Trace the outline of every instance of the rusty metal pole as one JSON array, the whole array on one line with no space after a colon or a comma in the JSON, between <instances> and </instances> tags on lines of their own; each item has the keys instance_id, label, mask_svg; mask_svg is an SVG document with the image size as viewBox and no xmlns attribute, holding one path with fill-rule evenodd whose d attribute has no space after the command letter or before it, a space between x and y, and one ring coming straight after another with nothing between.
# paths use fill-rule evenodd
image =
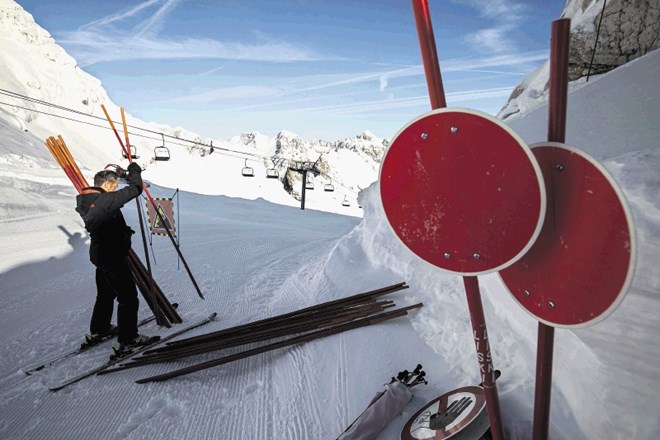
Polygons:
<instances>
[{"instance_id":1,"label":"rusty metal pole","mask_svg":"<svg viewBox=\"0 0 660 440\"><path fill-rule=\"evenodd\" d=\"M564 142L565 138L567 103L568 77L568 60L570 36L570 19L561 19L552 22L550 65L550 80L548 118L548 141L555 142ZM534 407L533 440L547 440L549 431L549 423L551 399L554 344L554 327L539 322L538 326L535 394Z\"/></svg>"},{"instance_id":2,"label":"rusty metal pole","mask_svg":"<svg viewBox=\"0 0 660 440\"><path fill-rule=\"evenodd\" d=\"M490 425L492 440L501 440L505 438L503 428L498 394L495 379L495 372L488 342L486 325L477 277L463 277L470 314L482 379ZM412 4L419 38L422 57L432 109L446 108L446 102L429 8L427 0L412 0Z\"/></svg>"},{"instance_id":3,"label":"rusty metal pole","mask_svg":"<svg viewBox=\"0 0 660 440\"><path fill-rule=\"evenodd\" d=\"M412 0L412 5L415 17L422 57L432 110L446 107L446 102L437 53L428 4L428 0Z\"/></svg>"},{"instance_id":4,"label":"rusty metal pole","mask_svg":"<svg viewBox=\"0 0 660 440\"><path fill-rule=\"evenodd\" d=\"M498 392L496 385L496 375L492 360L485 318L479 289L478 278L473 276L463 278L473 331L482 382L486 399L487 410L489 418L491 434L493 440L505 439L504 435L501 417Z\"/></svg>"}]
</instances>

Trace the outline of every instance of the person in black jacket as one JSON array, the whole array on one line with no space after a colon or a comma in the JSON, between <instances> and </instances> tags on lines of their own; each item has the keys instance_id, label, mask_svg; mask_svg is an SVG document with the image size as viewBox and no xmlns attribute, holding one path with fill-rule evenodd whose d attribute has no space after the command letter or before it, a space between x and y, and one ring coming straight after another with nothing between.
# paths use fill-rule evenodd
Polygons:
<instances>
[{"instance_id":1,"label":"person in black jacket","mask_svg":"<svg viewBox=\"0 0 660 440\"><path fill-rule=\"evenodd\" d=\"M128 185L118 191L119 177L115 171L105 170L98 172L94 178L94 186L85 188L77 197L76 211L82 216L86 229L91 237L90 252L90 260L96 267L96 278L97 294L89 329L93 337L116 332L120 347L146 345L154 339L139 335L137 329L137 317L139 304L136 286L127 259L131 243L131 236L134 232L126 223L120 209L124 204L140 195L142 191L141 167L133 162L128 167ZM117 329L111 325L115 298L118 302L117 313Z\"/></svg>"}]
</instances>

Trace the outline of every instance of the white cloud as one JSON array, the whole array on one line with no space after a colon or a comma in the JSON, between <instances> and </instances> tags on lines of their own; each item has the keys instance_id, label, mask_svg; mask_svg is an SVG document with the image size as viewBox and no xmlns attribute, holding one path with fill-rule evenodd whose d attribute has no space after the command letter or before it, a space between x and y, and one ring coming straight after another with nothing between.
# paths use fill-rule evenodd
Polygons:
<instances>
[{"instance_id":1,"label":"white cloud","mask_svg":"<svg viewBox=\"0 0 660 440\"><path fill-rule=\"evenodd\" d=\"M231 101L259 98L278 96L279 91L277 88L262 86L235 86L210 90L197 94L184 96L158 101L158 103L203 103L224 100L233 100Z\"/></svg>"},{"instance_id":2,"label":"white cloud","mask_svg":"<svg viewBox=\"0 0 660 440\"><path fill-rule=\"evenodd\" d=\"M384 91L388 84L388 76L386 75L382 75L380 78L380 90L381 92Z\"/></svg>"},{"instance_id":3,"label":"white cloud","mask_svg":"<svg viewBox=\"0 0 660 440\"><path fill-rule=\"evenodd\" d=\"M509 21L516 21L523 17L525 13L529 8L526 4L509 0L452 0L456 3L471 7L478 11L480 15L485 17L505 19Z\"/></svg>"},{"instance_id":4,"label":"white cloud","mask_svg":"<svg viewBox=\"0 0 660 440\"><path fill-rule=\"evenodd\" d=\"M323 111L341 113L361 113L371 111L377 111L399 109L410 107L429 106L429 97L426 95L394 99L385 99L345 104L308 107L288 108L280 110L283 112L321 112ZM506 97L510 95L513 87L497 87L499 88L480 89L468 90L446 94L447 99L453 102L464 102L487 98Z\"/></svg>"},{"instance_id":5,"label":"white cloud","mask_svg":"<svg viewBox=\"0 0 660 440\"><path fill-rule=\"evenodd\" d=\"M91 22L74 31L63 32L58 40L65 45L82 67L103 62L142 59L207 59L250 60L276 62L309 61L314 60L331 60L336 58L309 50L300 45L266 38L263 34L259 34L259 41L255 43L229 42L200 38L190 38L176 39L159 37L159 33L164 28L168 15L180 4L182 0L147 0L133 7ZM157 6L157 10L130 30L125 29L126 20L147 12Z\"/></svg>"},{"instance_id":6,"label":"white cloud","mask_svg":"<svg viewBox=\"0 0 660 440\"><path fill-rule=\"evenodd\" d=\"M155 37L163 27L168 13L176 8L181 1L182 0L167 0L153 15L139 25L136 29L136 36L141 37L147 35Z\"/></svg>"},{"instance_id":7,"label":"white cloud","mask_svg":"<svg viewBox=\"0 0 660 440\"><path fill-rule=\"evenodd\" d=\"M515 42L508 37L511 27L509 26L502 26L497 28L493 28L483 29L466 36L466 41L474 47L497 53L505 52L515 47Z\"/></svg>"},{"instance_id":8,"label":"white cloud","mask_svg":"<svg viewBox=\"0 0 660 440\"><path fill-rule=\"evenodd\" d=\"M477 50L483 50L497 53L516 50L516 45L515 40L508 37L511 32L515 31L517 24L524 20L529 7L523 3L507 0L453 0L454 2L470 7L476 10L480 16L487 18L493 24L490 27L478 30L465 36L464 40Z\"/></svg>"},{"instance_id":9,"label":"white cloud","mask_svg":"<svg viewBox=\"0 0 660 440\"><path fill-rule=\"evenodd\" d=\"M162 0L149 0L132 7L111 15L102 18L91 22L85 25L80 28L81 30L90 29L94 29L103 26L111 24L111 23L121 21L127 18L137 15L141 11L151 6L160 2Z\"/></svg>"},{"instance_id":10,"label":"white cloud","mask_svg":"<svg viewBox=\"0 0 660 440\"><path fill-rule=\"evenodd\" d=\"M272 97L280 97L293 96L311 91L317 91L334 87L379 81L381 86L380 91L384 91L383 82L387 83L392 78L413 78L414 83L387 90L400 90L405 88L426 87L423 66L419 65L390 71L371 73L359 73L349 76L345 74L337 75L338 79L329 81L327 75L323 75L318 78L311 76L296 78L282 79L281 84L292 83L303 81L307 83L318 83L312 86L284 88L277 90L273 89ZM523 75L525 73L481 70L485 67L517 66L528 63L535 63L546 60L548 55L547 51L538 51L519 54L510 54L476 58L447 60L442 66L442 72L469 71L485 72L503 75ZM348 97L357 93L334 93L327 96L308 96L301 99L275 101L250 104L231 109L237 111L269 107L275 105L293 104L341 96ZM465 100L498 96L507 97L510 93L511 87L457 92L446 95L450 97ZM421 98L402 98L393 102L399 103L391 108L417 105L424 100L428 101L428 97ZM384 101L377 101L369 106L377 105L382 108ZM361 104L348 104L345 108L353 108ZM209 97L213 96L214 91L210 91ZM270 96L265 93L262 97Z\"/></svg>"},{"instance_id":11,"label":"white cloud","mask_svg":"<svg viewBox=\"0 0 660 440\"><path fill-rule=\"evenodd\" d=\"M200 77L209 76L215 73L224 69L226 67L224 66L220 66L203 72L201 72L195 75L196 77Z\"/></svg>"}]
</instances>

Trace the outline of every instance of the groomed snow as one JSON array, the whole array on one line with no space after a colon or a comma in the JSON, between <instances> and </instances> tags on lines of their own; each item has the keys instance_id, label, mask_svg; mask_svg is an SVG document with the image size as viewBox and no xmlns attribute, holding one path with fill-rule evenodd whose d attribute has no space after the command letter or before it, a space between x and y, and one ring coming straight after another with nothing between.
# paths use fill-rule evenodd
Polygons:
<instances>
[{"instance_id":1,"label":"groomed snow","mask_svg":"<svg viewBox=\"0 0 660 440\"><path fill-rule=\"evenodd\" d=\"M78 345L87 328L95 291L92 266L88 259L88 238L73 207L75 191L43 147L43 139L21 129L5 111L0 118L0 344L0 439L263 439L311 440L336 438L396 373L422 362L430 383L414 389L414 398L379 438L397 439L404 424L420 408L443 392L480 381L462 279L425 264L398 243L384 217L376 183L360 193L363 218L282 205L260 199L266 180L263 175L246 196L204 195L189 191L181 192L179 231L183 253L207 299L199 300L168 239L154 237L155 277L171 302L177 302L186 325L217 311L218 320L190 334L205 333L406 280L411 288L390 297L400 305L424 302L424 308L404 318L264 354L161 383L137 385L134 380L214 358L221 354L200 356L174 364L153 365L85 380L54 394L48 387L104 361L111 351L108 344L27 377L21 369ZM611 439L659 439L660 374L657 369L660 302L660 175L657 117L660 111L655 73L660 66L658 50L573 90L569 97L568 143L598 157L622 188L633 214L638 242L637 264L631 289L619 308L604 321L584 330L556 330L550 437L554 440ZM531 439L537 323L510 296L496 274L479 277L495 366L504 373L497 384L508 439ZM545 139L545 106L513 120L510 125L529 143ZM159 181L161 164L150 165L153 197L170 197L177 181ZM205 165L201 160L187 163L177 178L197 186L195 170ZM134 228L139 228L133 203L123 209ZM202 185L221 194L227 182L204 181ZM161 329L151 325L143 333L166 335L178 329ZM94 144L76 147L93 156ZM133 247L142 254L137 236ZM239 174L233 184L244 185Z\"/></svg>"}]
</instances>

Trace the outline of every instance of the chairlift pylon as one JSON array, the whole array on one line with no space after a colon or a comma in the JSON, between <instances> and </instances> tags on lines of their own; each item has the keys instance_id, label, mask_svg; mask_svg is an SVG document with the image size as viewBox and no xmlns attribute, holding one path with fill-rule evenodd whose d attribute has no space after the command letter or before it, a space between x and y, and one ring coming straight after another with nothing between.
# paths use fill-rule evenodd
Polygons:
<instances>
[{"instance_id":1,"label":"chairlift pylon","mask_svg":"<svg viewBox=\"0 0 660 440\"><path fill-rule=\"evenodd\" d=\"M169 149L165 146L164 134L161 133L162 139L163 144L154 148L154 160L159 161L168 161L170 158L170 153Z\"/></svg>"},{"instance_id":2,"label":"chairlift pylon","mask_svg":"<svg viewBox=\"0 0 660 440\"><path fill-rule=\"evenodd\" d=\"M247 166L247 157L245 160L244 166L241 171L241 174L245 177L254 177L254 171L252 167Z\"/></svg>"}]
</instances>

